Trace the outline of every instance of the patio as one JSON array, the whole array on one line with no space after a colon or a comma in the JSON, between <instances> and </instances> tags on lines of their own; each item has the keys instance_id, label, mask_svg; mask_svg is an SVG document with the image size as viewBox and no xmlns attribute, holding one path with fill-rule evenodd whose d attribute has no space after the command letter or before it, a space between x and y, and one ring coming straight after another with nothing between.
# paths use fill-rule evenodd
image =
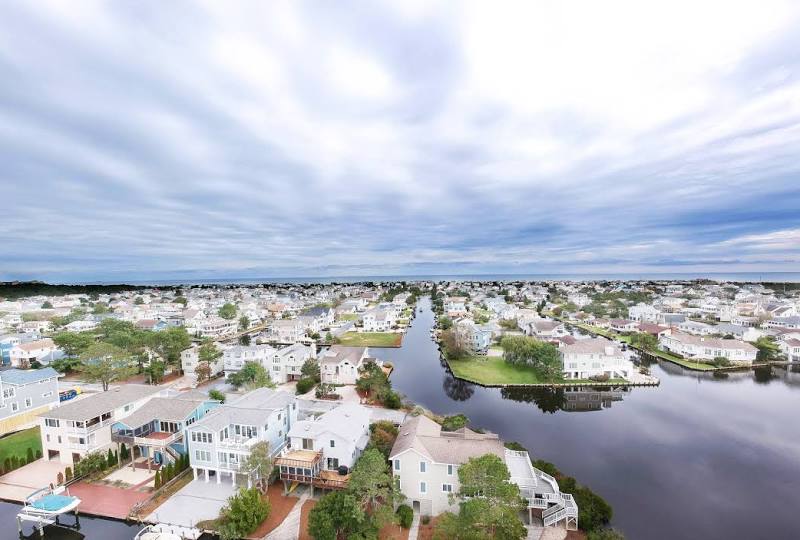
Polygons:
<instances>
[{"instance_id":1,"label":"patio","mask_svg":"<svg viewBox=\"0 0 800 540\"><path fill-rule=\"evenodd\" d=\"M225 504L228 498L235 493L236 489L231 483L229 478L223 478L221 483L211 482L206 482L202 479L192 481L161 505L147 517L146 521L186 527L194 527L198 522L217 518L221 509Z\"/></svg>"}]
</instances>

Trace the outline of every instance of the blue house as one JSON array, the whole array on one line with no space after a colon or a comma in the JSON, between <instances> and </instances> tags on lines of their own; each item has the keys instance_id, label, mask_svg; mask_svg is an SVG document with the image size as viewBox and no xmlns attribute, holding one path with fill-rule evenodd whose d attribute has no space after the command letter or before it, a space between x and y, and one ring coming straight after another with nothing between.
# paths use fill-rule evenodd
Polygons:
<instances>
[{"instance_id":1,"label":"blue house","mask_svg":"<svg viewBox=\"0 0 800 540\"><path fill-rule=\"evenodd\" d=\"M117 443L119 448L124 443L132 450L132 467L137 461L147 465L148 469L153 465L164 465L178 460L182 455L187 453L186 438L186 428L201 419L210 411L221 404L217 401L209 399L203 392L191 391L168 397L157 397L153 398L132 414L112 424L112 441Z\"/></svg>"}]
</instances>

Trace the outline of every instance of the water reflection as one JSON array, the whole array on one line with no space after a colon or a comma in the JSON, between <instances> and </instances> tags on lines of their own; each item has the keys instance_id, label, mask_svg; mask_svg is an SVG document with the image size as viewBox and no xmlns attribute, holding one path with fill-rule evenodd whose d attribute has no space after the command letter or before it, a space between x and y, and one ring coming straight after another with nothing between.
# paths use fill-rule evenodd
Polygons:
<instances>
[{"instance_id":1,"label":"water reflection","mask_svg":"<svg viewBox=\"0 0 800 540\"><path fill-rule=\"evenodd\" d=\"M456 378L448 372L445 376L443 382L443 389L446 395L455 401L466 401L475 393L474 385L465 381Z\"/></svg>"}]
</instances>

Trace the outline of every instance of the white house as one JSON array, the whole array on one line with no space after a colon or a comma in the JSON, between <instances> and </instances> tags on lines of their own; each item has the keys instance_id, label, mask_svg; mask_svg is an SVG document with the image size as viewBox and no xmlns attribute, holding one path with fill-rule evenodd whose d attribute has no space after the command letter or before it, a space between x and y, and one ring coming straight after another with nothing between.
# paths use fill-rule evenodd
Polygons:
<instances>
[{"instance_id":1,"label":"white house","mask_svg":"<svg viewBox=\"0 0 800 540\"><path fill-rule=\"evenodd\" d=\"M474 354L486 354L491 343L492 336L492 332L484 329L477 325L470 319L465 318L457 320L454 326L454 330L459 342L468 350Z\"/></svg>"},{"instance_id":2,"label":"white house","mask_svg":"<svg viewBox=\"0 0 800 540\"><path fill-rule=\"evenodd\" d=\"M658 323L660 311L651 305L644 303L639 303L628 308L628 315L629 319L636 321L650 323Z\"/></svg>"},{"instance_id":3,"label":"white house","mask_svg":"<svg viewBox=\"0 0 800 540\"><path fill-rule=\"evenodd\" d=\"M793 338L778 342L779 346L782 352L787 358L788 361L795 362L800 362L800 339Z\"/></svg>"},{"instance_id":4,"label":"white house","mask_svg":"<svg viewBox=\"0 0 800 540\"><path fill-rule=\"evenodd\" d=\"M719 330L716 326L700 322L690 320L686 320L677 325L678 330L681 332L694 335L705 336L714 334L719 332Z\"/></svg>"},{"instance_id":5,"label":"white house","mask_svg":"<svg viewBox=\"0 0 800 540\"><path fill-rule=\"evenodd\" d=\"M659 341L661 348L689 359L701 361L710 361L717 357L724 357L733 363L750 364L756 360L758 349L749 343L733 339L733 340L696 336L681 333L673 333L672 335L662 336Z\"/></svg>"},{"instance_id":6,"label":"white house","mask_svg":"<svg viewBox=\"0 0 800 540\"><path fill-rule=\"evenodd\" d=\"M270 326L270 338L279 343L295 343L301 340L305 335L305 328L301 321L296 319L284 320L282 319L273 321Z\"/></svg>"},{"instance_id":7,"label":"white house","mask_svg":"<svg viewBox=\"0 0 800 540\"><path fill-rule=\"evenodd\" d=\"M562 371L565 379L587 379L600 376L607 376L611 379L624 379L629 380L633 375L635 368L631 361L627 360L621 351L613 342L603 338L590 338L592 339L579 340L572 344L565 345L558 350L562 360Z\"/></svg>"},{"instance_id":8,"label":"white house","mask_svg":"<svg viewBox=\"0 0 800 540\"><path fill-rule=\"evenodd\" d=\"M200 363L199 354L200 345L195 345L181 352L181 367L185 375L193 379L195 385L197 382L197 376L196 371L197 367ZM216 359L209 363L210 372L209 376L214 377L223 372L224 365L222 354ZM215 343L215 345L220 352L223 352L226 346L220 343Z\"/></svg>"},{"instance_id":9,"label":"white house","mask_svg":"<svg viewBox=\"0 0 800 540\"><path fill-rule=\"evenodd\" d=\"M264 365L269 371L272 380L278 384L293 380L297 380L301 378L301 369L304 363L308 360L316 357L315 348L313 345L304 345L296 342L295 344L276 350L268 361L268 365Z\"/></svg>"},{"instance_id":10,"label":"white house","mask_svg":"<svg viewBox=\"0 0 800 540\"><path fill-rule=\"evenodd\" d=\"M359 376L359 370L369 357L369 349L366 347L349 347L337 345L333 345L319 356L321 378L321 382L331 384L354 384Z\"/></svg>"},{"instance_id":11,"label":"white house","mask_svg":"<svg viewBox=\"0 0 800 540\"><path fill-rule=\"evenodd\" d=\"M580 292L574 292L567 295L568 302L575 304L579 309L591 303L591 299L587 294Z\"/></svg>"},{"instance_id":12,"label":"white house","mask_svg":"<svg viewBox=\"0 0 800 540\"><path fill-rule=\"evenodd\" d=\"M198 325L197 329L201 337L206 337L214 339L236 333L238 326L238 321L233 319L227 319L217 316L210 316L200 321Z\"/></svg>"},{"instance_id":13,"label":"white house","mask_svg":"<svg viewBox=\"0 0 800 540\"><path fill-rule=\"evenodd\" d=\"M213 476L219 484L223 475L228 475L235 485L237 474L241 472L241 464L247 459L253 446L260 442L268 442L271 456L278 456L287 443L289 431L297 420L298 411L296 397L286 392L261 387L216 408L187 428L190 462L195 479L202 477L207 483ZM252 484L252 478L246 473L248 486Z\"/></svg>"},{"instance_id":14,"label":"white house","mask_svg":"<svg viewBox=\"0 0 800 540\"><path fill-rule=\"evenodd\" d=\"M386 332L392 329L392 327L396 325L396 314L394 310L380 309L376 308L365 312L362 317L363 331L368 332Z\"/></svg>"},{"instance_id":15,"label":"white house","mask_svg":"<svg viewBox=\"0 0 800 540\"><path fill-rule=\"evenodd\" d=\"M251 345L247 346L239 345L235 345L225 349L223 353L223 367L226 377L232 373L240 371L246 362L254 362L261 365L269 370L270 362L268 361L276 351L274 348L267 345Z\"/></svg>"},{"instance_id":16,"label":"white house","mask_svg":"<svg viewBox=\"0 0 800 540\"><path fill-rule=\"evenodd\" d=\"M142 406L163 390L156 386L128 384L69 402L39 415L43 453L48 460L58 460L62 463L72 465L89 453L106 450L112 446L111 425L118 420L124 419Z\"/></svg>"},{"instance_id":17,"label":"white house","mask_svg":"<svg viewBox=\"0 0 800 540\"><path fill-rule=\"evenodd\" d=\"M360 405L351 403L341 405L315 419L296 422L289 432L289 445L276 465L280 466L282 479L290 481L301 481L305 477L303 473L298 479L296 474L288 473L289 461L300 459L304 454L310 458L311 477L318 476L319 470L337 471L341 466L351 469L366 447L369 439L370 410ZM313 463L318 463L318 467L314 467ZM308 454L309 450L316 455ZM287 462L281 466L281 461Z\"/></svg>"},{"instance_id":18,"label":"white house","mask_svg":"<svg viewBox=\"0 0 800 540\"><path fill-rule=\"evenodd\" d=\"M28 368L33 361L37 361L41 362L51 360L58 349L51 338L27 342L20 342L10 349L9 353L11 364L15 367Z\"/></svg>"}]
</instances>

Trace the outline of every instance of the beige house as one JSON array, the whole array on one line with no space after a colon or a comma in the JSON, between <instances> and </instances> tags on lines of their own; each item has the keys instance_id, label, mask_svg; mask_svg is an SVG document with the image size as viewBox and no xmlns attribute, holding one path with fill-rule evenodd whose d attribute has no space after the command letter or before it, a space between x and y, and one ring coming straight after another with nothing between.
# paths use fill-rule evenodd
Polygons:
<instances>
[{"instance_id":1,"label":"beige house","mask_svg":"<svg viewBox=\"0 0 800 540\"><path fill-rule=\"evenodd\" d=\"M414 511L424 515L437 515L447 511L458 512L458 503L451 496L459 491L458 468L469 460L488 454L494 454L504 461L509 470L512 482L519 486L521 495L527 502L527 523L540 523L548 526L560 524L571 530L576 530L578 523L578 508L571 495L561 493L555 479L532 466L528 453L508 450L496 434L475 432L465 427L453 432L442 431L441 426L424 415L408 418L400 427L399 434L390 454L390 461L394 475L398 478L400 490L407 498Z\"/></svg>"}]
</instances>

